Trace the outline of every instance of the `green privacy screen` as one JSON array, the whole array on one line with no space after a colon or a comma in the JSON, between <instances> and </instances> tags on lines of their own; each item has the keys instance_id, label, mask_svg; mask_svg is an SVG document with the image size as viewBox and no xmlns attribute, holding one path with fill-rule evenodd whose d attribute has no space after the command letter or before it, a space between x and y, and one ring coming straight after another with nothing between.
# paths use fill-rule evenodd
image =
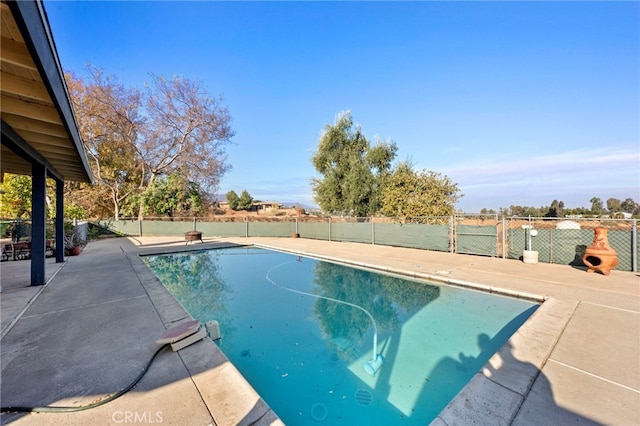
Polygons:
<instances>
[{"instance_id":1,"label":"green privacy screen","mask_svg":"<svg viewBox=\"0 0 640 426\"><path fill-rule=\"evenodd\" d=\"M449 251L449 227L444 225L406 224L384 223L375 225L375 244L427 249L437 251Z\"/></svg>"},{"instance_id":2,"label":"green privacy screen","mask_svg":"<svg viewBox=\"0 0 640 426\"><path fill-rule=\"evenodd\" d=\"M327 222L298 222L298 231L301 237L306 238L324 240L330 240L330 224Z\"/></svg>"},{"instance_id":3,"label":"green privacy screen","mask_svg":"<svg viewBox=\"0 0 640 426\"><path fill-rule=\"evenodd\" d=\"M296 221L232 221L200 222L186 221L119 220L101 222L100 225L121 234L139 236L170 236L183 237L184 233L195 228L206 237L289 237L297 231L302 238L375 244L424 249L438 251L450 251L451 230L448 225L426 224L377 223L369 221L355 222L315 222L299 221L296 228ZM578 229L565 229L555 228L556 222L546 220L534 224L538 234L532 237L532 249L539 252L539 262L570 265L583 267L582 258L585 250L593 241L594 234L593 227ZM502 241L502 232L497 225L479 225L457 224L455 231L455 253L495 256L506 246L506 257L521 260L525 246L525 232L519 221L507 227L506 240ZM625 222L609 224L608 236L609 244L617 253L619 264L615 269L623 271L633 271L633 228Z\"/></svg>"},{"instance_id":4,"label":"green privacy screen","mask_svg":"<svg viewBox=\"0 0 640 426\"><path fill-rule=\"evenodd\" d=\"M468 225L458 224L456 228L456 253L463 253L476 254L493 256L497 256L497 227L494 225Z\"/></svg>"},{"instance_id":5,"label":"green privacy screen","mask_svg":"<svg viewBox=\"0 0 640 426\"><path fill-rule=\"evenodd\" d=\"M294 222L248 222L248 237L290 237L293 232L294 234L296 227Z\"/></svg>"}]
</instances>

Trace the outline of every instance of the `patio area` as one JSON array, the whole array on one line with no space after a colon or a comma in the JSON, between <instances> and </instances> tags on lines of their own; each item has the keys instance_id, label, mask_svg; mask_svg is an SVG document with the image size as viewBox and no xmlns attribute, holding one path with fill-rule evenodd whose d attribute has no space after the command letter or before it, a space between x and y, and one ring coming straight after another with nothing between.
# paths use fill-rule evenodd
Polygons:
<instances>
[{"instance_id":1,"label":"patio area","mask_svg":"<svg viewBox=\"0 0 640 426\"><path fill-rule=\"evenodd\" d=\"M139 259L140 253L249 244L465 286L515 295L545 298L546 302L435 420L434 424L587 424L638 424L640 420L640 279L637 273L613 271L609 277L568 266L543 264L528 265L518 261L375 245L288 238L204 238L204 243L185 245L184 239L176 237L114 238L90 243L80 256L67 258L63 265L49 259L46 264L47 286L29 287L29 261L2 262L1 330L2 406L82 405L99 400L125 387L137 375L158 346L155 341L164 330L190 317ZM122 424L126 417L147 423L188 424L279 424L279 419L219 351L208 338L178 352L162 351L138 386L114 402L79 413L1 414L1 424Z\"/></svg>"}]
</instances>

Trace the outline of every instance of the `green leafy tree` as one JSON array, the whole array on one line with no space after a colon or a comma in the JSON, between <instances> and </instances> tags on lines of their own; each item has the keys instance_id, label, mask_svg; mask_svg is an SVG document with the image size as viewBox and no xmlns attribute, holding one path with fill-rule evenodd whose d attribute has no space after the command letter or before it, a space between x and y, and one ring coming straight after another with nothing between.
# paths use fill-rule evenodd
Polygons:
<instances>
[{"instance_id":1,"label":"green leafy tree","mask_svg":"<svg viewBox=\"0 0 640 426\"><path fill-rule=\"evenodd\" d=\"M590 201L591 203L591 213L595 215L601 215L603 212L604 207L601 199L597 197L593 197Z\"/></svg>"},{"instance_id":2,"label":"green leafy tree","mask_svg":"<svg viewBox=\"0 0 640 426\"><path fill-rule=\"evenodd\" d=\"M607 208L610 213L620 212L621 210L621 202L619 199L613 198L609 198L606 202Z\"/></svg>"},{"instance_id":3,"label":"green leafy tree","mask_svg":"<svg viewBox=\"0 0 640 426\"><path fill-rule=\"evenodd\" d=\"M23 218L31 216L31 207L32 180L30 176L17 175L9 174L5 174L3 183L0 186L3 192L0 195L0 216L6 218Z\"/></svg>"},{"instance_id":4,"label":"green leafy tree","mask_svg":"<svg viewBox=\"0 0 640 426\"><path fill-rule=\"evenodd\" d=\"M564 217L564 203L561 201L555 200L554 199L549 207L548 212L543 216L548 217Z\"/></svg>"},{"instance_id":5,"label":"green leafy tree","mask_svg":"<svg viewBox=\"0 0 640 426\"><path fill-rule=\"evenodd\" d=\"M359 126L354 124L350 112L346 111L338 114L334 125L327 125L319 140L317 149L312 158L312 163L315 169L323 177L312 179L312 188L315 200L323 211L331 213L344 213L356 216L363 216L376 213L380 207L380 189L391 168L391 164L396 155L397 147L390 141L379 141L372 147Z\"/></svg>"},{"instance_id":6,"label":"green leafy tree","mask_svg":"<svg viewBox=\"0 0 640 426\"><path fill-rule=\"evenodd\" d=\"M628 213L637 214L640 212L640 205L630 198L626 198L621 204L621 210Z\"/></svg>"},{"instance_id":7,"label":"green leafy tree","mask_svg":"<svg viewBox=\"0 0 640 426\"><path fill-rule=\"evenodd\" d=\"M167 177L163 177L156 179L144 193L142 198L146 213L156 215L166 215L172 218L177 216L192 215L198 215L202 210L202 202L198 183L188 181L178 170Z\"/></svg>"},{"instance_id":8,"label":"green leafy tree","mask_svg":"<svg viewBox=\"0 0 640 426\"><path fill-rule=\"evenodd\" d=\"M238 209L241 210L247 210L247 211L251 209L253 204L253 199L249 193L245 190L243 190L238 201Z\"/></svg>"},{"instance_id":9,"label":"green leafy tree","mask_svg":"<svg viewBox=\"0 0 640 426\"><path fill-rule=\"evenodd\" d=\"M239 209L239 197L237 193L232 190L226 193L226 199L230 209L234 210L234 211Z\"/></svg>"},{"instance_id":10,"label":"green leafy tree","mask_svg":"<svg viewBox=\"0 0 640 426\"><path fill-rule=\"evenodd\" d=\"M457 184L451 181L447 176L429 170L414 171L407 162L400 163L386 182L382 190L382 213L387 216L398 217L405 219L410 217L445 216L453 215L455 208L455 204L461 196Z\"/></svg>"}]
</instances>

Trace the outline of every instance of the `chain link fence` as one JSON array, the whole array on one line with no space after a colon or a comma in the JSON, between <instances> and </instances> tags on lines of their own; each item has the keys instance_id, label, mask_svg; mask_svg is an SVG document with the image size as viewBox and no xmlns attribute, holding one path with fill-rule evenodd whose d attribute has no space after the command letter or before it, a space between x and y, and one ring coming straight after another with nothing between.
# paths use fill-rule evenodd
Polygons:
<instances>
[{"instance_id":1,"label":"chain link fence","mask_svg":"<svg viewBox=\"0 0 640 426\"><path fill-rule=\"evenodd\" d=\"M495 214L490 215L474 214L459 214L454 216L455 249L456 253L485 255L490 256L498 256L500 242L499 239L499 227L498 216Z\"/></svg>"},{"instance_id":2,"label":"chain link fence","mask_svg":"<svg viewBox=\"0 0 640 426\"><path fill-rule=\"evenodd\" d=\"M585 249L593 242L594 228L607 228L610 246L616 251L619 259L618 270L637 271L637 224L635 219L592 219L526 218L519 217L501 218L494 214L457 214L453 216L398 218L376 217L327 217L305 215L276 217L270 216L222 217L211 219L183 218L176 220L156 218L137 219L101 222L102 226L125 235L172 236L182 236L186 231L197 230L207 236L234 237L290 237L294 235L304 238L406 247L445 252L480 255L516 259L521 259L529 241L527 230L534 230L530 237L531 245L528 249L538 251L538 261L584 267L582 260Z\"/></svg>"},{"instance_id":3,"label":"chain link fence","mask_svg":"<svg viewBox=\"0 0 640 426\"><path fill-rule=\"evenodd\" d=\"M577 219L555 218L507 218L506 222L507 236L507 258L514 259L521 259L528 241L527 229L535 231L530 238L531 244L530 250L538 251L538 262L572 265L580 267L585 266L582 260L585 250L594 241L594 228L604 228L608 230L608 240L611 247L616 251L619 261L616 269L620 270L633 271L637 270L637 224L635 220L613 219L589 219L581 218Z\"/></svg>"}]
</instances>

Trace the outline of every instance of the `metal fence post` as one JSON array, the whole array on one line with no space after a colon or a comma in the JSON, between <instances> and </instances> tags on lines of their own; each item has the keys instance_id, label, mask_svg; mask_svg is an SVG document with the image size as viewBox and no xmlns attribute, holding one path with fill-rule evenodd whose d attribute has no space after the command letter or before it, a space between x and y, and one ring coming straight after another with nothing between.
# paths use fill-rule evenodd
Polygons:
<instances>
[{"instance_id":1,"label":"metal fence post","mask_svg":"<svg viewBox=\"0 0 640 426\"><path fill-rule=\"evenodd\" d=\"M450 217L450 222L449 226L450 230L450 251L452 254L455 253L455 230L454 232L455 216L453 215L451 216Z\"/></svg>"},{"instance_id":2,"label":"metal fence post","mask_svg":"<svg viewBox=\"0 0 640 426\"><path fill-rule=\"evenodd\" d=\"M638 255L637 238L637 219L633 219L632 222L632 270L633 272L637 272L637 259Z\"/></svg>"},{"instance_id":3,"label":"metal fence post","mask_svg":"<svg viewBox=\"0 0 640 426\"><path fill-rule=\"evenodd\" d=\"M375 227L374 218L372 215L371 219L372 229L372 245L375 245Z\"/></svg>"},{"instance_id":4,"label":"metal fence post","mask_svg":"<svg viewBox=\"0 0 640 426\"><path fill-rule=\"evenodd\" d=\"M142 237L142 218L139 218L138 220L139 236L140 237Z\"/></svg>"},{"instance_id":5,"label":"metal fence post","mask_svg":"<svg viewBox=\"0 0 640 426\"><path fill-rule=\"evenodd\" d=\"M502 216L502 258L506 260L506 253L507 239L506 224L506 220L505 216Z\"/></svg>"},{"instance_id":6,"label":"metal fence post","mask_svg":"<svg viewBox=\"0 0 640 426\"><path fill-rule=\"evenodd\" d=\"M332 241L331 234L331 218L330 216L328 220L329 228L329 239L327 240Z\"/></svg>"},{"instance_id":7,"label":"metal fence post","mask_svg":"<svg viewBox=\"0 0 640 426\"><path fill-rule=\"evenodd\" d=\"M249 217L245 216L245 237L248 238L249 236L249 223L248 218Z\"/></svg>"},{"instance_id":8,"label":"metal fence post","mask_svg":"<svg viewBox=\"0 0 640 426\"><path fill-rule=\"evenodd\" d=\"M299 234L299 230L298 225L299 227L299 221L297 216L295 219L295 233L298 234Z\"/></svg>"},{"instance_id":9,"label":"metal fence post","mask_svg":"<svg viewBox=\"0 0 640 426\"><path fill-rule=\"evenodd\" d=\"M198 230L196 228L196 217L194 217L193 220L193 229L194 231Z\"/></svg>"},{"instance_id":10,"label":"metal fence post","mask_svg":"<svg viewBox=\"0 0 640 426\"><path fill-rule=\"evenodd\" d=\"M498 216L497 212L494 216L494 222L496 229L496 245L495 256L498 257L499 255L499 251L500 235L498 232Z\"/></svg>"}]
</instances>

